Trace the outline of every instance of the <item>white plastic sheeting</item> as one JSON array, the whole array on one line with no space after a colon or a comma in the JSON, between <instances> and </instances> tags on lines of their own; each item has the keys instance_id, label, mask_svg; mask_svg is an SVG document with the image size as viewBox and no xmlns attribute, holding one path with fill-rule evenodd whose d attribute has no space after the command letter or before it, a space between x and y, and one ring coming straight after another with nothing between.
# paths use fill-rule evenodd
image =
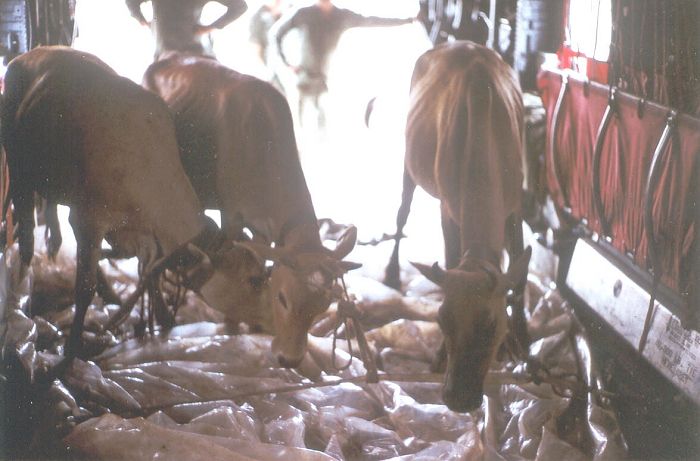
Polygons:
<instances>
[{"instance_id":1,"label":"white plastic sheeting","mask_svg":"<svg viewBox=\"0 0 700 461\"><path fill-rule=\"evenodd\" d=\"M280 369L270 352L270 337L262 335L227 335L221 317L192 295L178 313L180 325L164 336L124 339L98 333L113 306L91 305L85 327L95 335L91 347L104 350L90 362L76 360L51 386L40 387L41 414L29 453L43 453L64 443L68 450L93 459L300 459L304 460L345 459L443 459L539 459L619 459L625 456L625 444L612 411L596 393L574 399L560 396L549 384L503 385L489 387L481 409L469 414L454 413L441 403L439 383L410 383L346 384L264 395L259 392L293 383L326 382L336 377L362 376L366 369L357 357L345 371L333 371L331 331L336 322L334 306L312 327L307 357L297 370ZM38 253L29 276L18 284L16 253L11 250L2 259L3 361L17 363L29 378L40 376L60 359L62 338L70 325L70 310L44 313L31 319L25 314L31 302L29 293L49 292L44 300L70 299L73 259L60 257L54 264ZM439 303L434 294L414 292L408 298L364 276L346 276L349 291L357 296L367 339L381 370L396 373L427 373L442 336L434 320ZM577 374L584 385L596 385L596 375L586 343L575 317L544 274L533 270L527 288L529 328L533 341L530 352L554 374ZM133 290L133 280L113 269L108 272L120 291ZM337 363L343 364L350 360L345 340L338 339ZM128 335L139 314L133 313L124 332ZM521 370L522 364L501 364L511 370ZM258 393L250 397L239 397L248 392Z\"/></svg>"}]
</instances>

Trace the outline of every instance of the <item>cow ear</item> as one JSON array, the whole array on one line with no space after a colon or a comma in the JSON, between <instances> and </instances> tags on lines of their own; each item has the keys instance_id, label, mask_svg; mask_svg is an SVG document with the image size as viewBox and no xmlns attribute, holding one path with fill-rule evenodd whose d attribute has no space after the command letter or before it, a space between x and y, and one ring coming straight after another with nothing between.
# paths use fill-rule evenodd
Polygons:
<instances>
[{"instance_id":1,"label":"cow ear","mask_svg":"<svg viewBox=\"0 0 700 461\"><path fill-rule=\"evenodd\" d=\"M424 264L411 262L411 264L423 274L427 278L431 281L439 286L443 287L446 279L446 271L439 267L437 262L430 266Z\"/></svg>"},{"instance_id":2,"label":"cow ear","mask_svg":"<svg viewBox=\"0 0 700 461\"><path fill-rule=\"evenodd\" d=\"M345 230L338 240L335 248L332 252L334 258L339 261L346 257L354 248L356 243L357 237L357 228L351 225Z\"/></svg>"},{"instance_id":3,"label":"cow ear","mask_svg":"<svg viewBox=\"0 0 700 461\"><path fill-rule=\"evenodd\" d=\"M360 268L362 265L361 263L357 263L348 261L339 261L336 263L340 271L344 273Z\"/></svg>"},{"instance_id":4,"label":"cow ear","mask_svg":"<svg viewBox=\"0 0 700 461\"><path fill-rule=\"evenodd\" d=\"M532 247L528 246L520 257L511 264L506 275L506 276L514 286L526 279L528 271L528 268L532 253Z\"/></svg>"},{"instance_id":5,"label":"cow ear","mask_svg":"<svg viewBox=\"0 0 700 461\"><path fill-rule=\"evenodd\" d=\"M528 246L523 253L514 261L510 264L507 272L505 275L501 276L498 285L498 291L505 292L509 289L512 289L527 278L528 268L532 252L531 246Z\"/></svg>"}]
</instances>

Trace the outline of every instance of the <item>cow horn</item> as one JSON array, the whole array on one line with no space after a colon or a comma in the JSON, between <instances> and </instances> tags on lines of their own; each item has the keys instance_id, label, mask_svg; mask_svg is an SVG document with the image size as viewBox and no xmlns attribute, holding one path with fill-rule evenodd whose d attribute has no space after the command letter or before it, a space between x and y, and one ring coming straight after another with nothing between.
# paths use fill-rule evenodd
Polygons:
<instances>
[{"instance_id":1,"label":"cow horn","mask_svg":"<svg viewBox=\"0 0 700 461\"><path fill-rule=\"evenodd\" d=\"M268 245L251 241L246 241L244 242L235 242L235 245L245 249L251 252L259 258L265 260L267 260L293 267L296 265L294 258L281 248L274 248Z\"/></svg>"},{"instance_id":2,"label":"cow horn","mask_svg":"<svg viewBox=\"0 0 700 461\"><path fill-rule=\"evenodd\" d=\"M411 264L423 274L427 278L431 281L439 286L443 286L446 279L447 272L440 267L436 261L432 266L430 266L424 264L411 262Z\"/></svg>"}]
</instances>

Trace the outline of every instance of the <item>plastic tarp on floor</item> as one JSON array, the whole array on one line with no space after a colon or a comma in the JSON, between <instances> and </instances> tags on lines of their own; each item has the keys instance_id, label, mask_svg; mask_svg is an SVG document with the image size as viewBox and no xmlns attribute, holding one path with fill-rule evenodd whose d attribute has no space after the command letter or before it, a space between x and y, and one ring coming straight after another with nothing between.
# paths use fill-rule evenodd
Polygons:
<instances>
[{"instance_id":1,"label":"plastic tarp on floor","mask_svg":"<svg viewBox=\"0 0 700 461\"><path fill-rule=\"evenodd\" d=\"M63 249L55 263L48 261L39 250L27 278L18 282L18 256L12 248L2 257L2 334L5 400L20 408L7 413L19 419L24 432L10 432L10 437L27 438L25 456L54 457L81 455L89 459L301 459L305 460L346 459L481 459L600 460L624 458L627 450L614 414L598 392L572 398L560 395L550 384L490 385L480 410L467 414L454 413L441 403L440 384L381 381L376 384L344 384L266 395L259 392L292 383L327 382L340 377L363 376L367 370L357 357L344 371L334 371L331 336L337 312L334 305L313 327L307 357L297 370L280 368L270 353L270 336L252 334L228 335L221 316L191 294L178 314L178 326L167 334L130 339L95 334L91 347L102 351L90 361L75 360L59 379L41 386L45 371L58 360L72 317L72 279L75 269L68 247ZM442 336L435 320L440 294L427 280L413 279L405 296L359 273L346 276L348 290L356 296L368 342L380 369L388 373L427 373ZM549 279L545 250L536 247L526 295L532 355L552 373L577 375L580 383L596 387L597 379L583 331ZM86 331L96 333L115 306L102 307L97 297L86 319ZM108 276L123 296L135 283L129 273L105 264ZM337 363L350 361L346 341L338 339ZM127 338L140 317L135 309L125 327ZM502 363L503 370L522 370L522 363ZM371 259L371 250L363 249L357 254L363 263ZM39 315L26 317L30 304Z\"/></svg>"}]
</instances>

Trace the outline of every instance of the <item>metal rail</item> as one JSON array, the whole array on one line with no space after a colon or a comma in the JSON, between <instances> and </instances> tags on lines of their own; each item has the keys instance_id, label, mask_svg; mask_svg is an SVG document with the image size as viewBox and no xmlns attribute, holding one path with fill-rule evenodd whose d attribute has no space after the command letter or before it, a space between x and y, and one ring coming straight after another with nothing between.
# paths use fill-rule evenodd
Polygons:
<instances>
[{"instance_id":1,"label":"metal rail","mask_svg":"<svg viewBox=\"0 0 700 461\"><path fill-rule=\"evenodd\" d=\"M602 199L600 183L600 171L602 152L606 134L613 116L617 111L616 95L617 91L616 88L611 88L607 106L596 137L596 141L593 156L593 190L594 206L601 225L601 233L603 237L610 237L610 225L605 215L604 205Z\"/></svg>"},{"instance_id":2,"label":"metal rail","mask_svg":"<svg viewBox=\"0 0 700 461\"><path fill-rule=\"evenodd\" d=\"M556 150L557 136L557 131L559 123L561 107L567 91L568 85L568 76L565 74L561 74L562 82L556 103L552 115L552 123L549 142L550 148L548 152L553 174L555 185L562 197L565 208L569 209L570 205L566 193L563 189L561 183L561 175L562 177L560 166L557 160L558 155Z\"/></svg>"},{"instance_id":3,"label":"metal rail","mask_svg":"<svg viewBox=\"0 0 700 461\"><path fill-rule=\"evenodd\" d=\"M653 155L647 178L644 201L644 226L647 234L648 248L653 274L653 284L648 308L638 346L638 351L642 354L646 345L655 307L656 295L662 271L660 254L654 228L653 211L653 204L654 192L658 184L660 172L661 159L669 144L675 131L676 119L677 113L673 110L668 113L665 127L658 142Z\"/></svg>"},{"instance_id":4,"label":"metal rail","mask_svg":"<svg viewBox=\"0 0 700 461\"><path fill-rule=\"evenodd\" d=\"M655 234L653 215L653 206L654 192L658 184L660 174L661 160L672 138L672 135L675 129L677 113L672 110L668 114L665 126L653 154L649 171L647 178L644 200L644 225L647 235L651 265L654 272L660 271L660 255L658 249L658 244Z\"/></svg>"}]
</instances>

